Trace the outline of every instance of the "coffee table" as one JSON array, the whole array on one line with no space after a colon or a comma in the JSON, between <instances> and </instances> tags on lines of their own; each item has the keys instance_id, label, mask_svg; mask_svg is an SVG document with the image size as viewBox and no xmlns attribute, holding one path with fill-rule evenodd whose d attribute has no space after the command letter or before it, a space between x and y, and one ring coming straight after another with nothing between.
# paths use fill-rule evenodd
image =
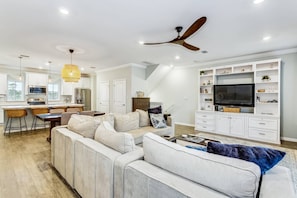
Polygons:
<instances>
[{"instance_id":1,"label":"coffee table","mask_svg":"<svg viewBox=\"0 0 297 198\"><path fill-rule=\"evenodd\" d=\"M188 145L195 146L207 146L207 143L210 142L220 142L221 144L221 141L208 138L199 136L198 134L186 134L188 135L184 135L178 136L176 138L176 143L184 146Z\"/></svg>"}]
</instances>

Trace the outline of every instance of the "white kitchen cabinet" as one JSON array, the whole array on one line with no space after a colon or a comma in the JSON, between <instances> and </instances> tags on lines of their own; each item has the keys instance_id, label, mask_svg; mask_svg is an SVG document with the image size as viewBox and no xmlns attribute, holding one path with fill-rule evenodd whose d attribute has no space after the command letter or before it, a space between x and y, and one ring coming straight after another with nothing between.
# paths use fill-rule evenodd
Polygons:
<instances>
[{"instance_id":1,"label":"white kitchen cabinet","mask_svg":"<svg viewBox=\"0 0 297 198\"><path fill-rule=\"evenodd\" d=\"M90 78L84 77L82 77L79 81L79 85L78 83L79 87L77 88L89 88L90 90L91 86L91 82Z\"/></svg>"},{"instance_id":2,"label":"white kitchen cabinet","mask_svg":"<svg viewBox=\"0 0 297 198\"><path fill-rule=\"evenodd\" d=\"M0 124L4 124L4 111L1 107L0 110Z\"/></svg>"},{"instance_id":3,"label":"white kitchen cabinet","mask_svg":"<svg viewBox=\"0 0 297 198\"><path fill-rule=\"evenodd\" d=\"M36 73L26 72L26 87L31 86L47 86L48 84L48 74Z\"/></svg>"},{"instance_id":4,"label":"white kitchen cabinet","mask_svg":"<svg viewBox=\"0 0 297 198\"><path fill-rule=\"evenodd\" d=\"M7 93L7 74L4 74L0 73L0 86L1 84L0 89L0 95L6 95Z\"/></svg>"},{"instance_id":5,"label":"white kitchen cabinet","mask_svg":"<svg viewBox=\"0 0 297 198\"><path fill-rule=\"evenodd\" d=\"M74 93L73 83L71 82L64 82L62 79L61 86L61 95L71 95L71 97Z\"/></svg>"}]
</instances>

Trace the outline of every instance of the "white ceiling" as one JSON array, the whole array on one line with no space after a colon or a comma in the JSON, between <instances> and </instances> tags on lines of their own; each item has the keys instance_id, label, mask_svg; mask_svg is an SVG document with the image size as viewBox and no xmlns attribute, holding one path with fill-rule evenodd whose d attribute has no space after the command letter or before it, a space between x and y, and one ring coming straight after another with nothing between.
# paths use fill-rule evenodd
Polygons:
<instances>
[{"instance_id":1,"label":"white ceiling","mask_svg":"<svg viewBox=\"0 0 297 198\"><path fill-rule=\"evenodd\" d=\"M91 73L97 70L131 63L142 64L146 62L178 66L194 65L196 63L257 53L297 47L297 0L267 0L260 4L253 4L253 0L186 0L182 1L168 0L76 0L0 0L0 67L19 68L19 55L27 55L31 57L22 59L22 67L41 67L48 69L44 62L52 61L51 70L60 71L64 63L70 63L70 54L56 49L60 48L67 50L71 48L84 53L74 53L73 58L73 63L85 68L84 73ZM177 36L175 26L184 26L182 34L194 21L203 16L207 16L207 22L194 34L185 41L200 48L199 52L194 52L180 46L171 44L165 44L153 46L138 45L140 40L147 42L161 42L171 40ZM58 11L62 7L69 9L69 15L63 15ZM268 41L262 41L263 37L268 35L272 38ZM176 55L180 56L180 60L175 60ZM200 52L204 50L209 52L205 54Z\"/></svg>"}]
</instances>

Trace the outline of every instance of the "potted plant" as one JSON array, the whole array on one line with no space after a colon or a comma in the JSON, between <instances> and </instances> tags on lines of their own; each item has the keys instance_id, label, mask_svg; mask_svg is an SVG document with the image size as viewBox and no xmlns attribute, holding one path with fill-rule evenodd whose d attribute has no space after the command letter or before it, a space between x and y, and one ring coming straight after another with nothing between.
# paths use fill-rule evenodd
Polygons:
<instances>
[{"instance_id":1,"label":"potted plant","mask_svg":"<svg viewBox=\"0 0 297 198\"><path fill-rule=\"evenodd\" d=\"M263 77L262 75L262 81L269 81L271 79L268 75L264 75Z\"/></svg>"}]
</instances>

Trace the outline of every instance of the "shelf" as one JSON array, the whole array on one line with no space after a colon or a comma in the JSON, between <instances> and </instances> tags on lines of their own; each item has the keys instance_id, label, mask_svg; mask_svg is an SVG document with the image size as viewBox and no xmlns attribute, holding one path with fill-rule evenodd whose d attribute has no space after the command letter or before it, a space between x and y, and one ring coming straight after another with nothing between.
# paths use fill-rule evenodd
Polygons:
<instances>
[{"instance_id":1,"label":"shelf","mask_svg":"<svg viewBox=\"0 0 297 198\"><path fill-rule=\"evenodd\" d=\"M208 95L213 95L213 93L201 93L199 94Z\"/></svg>"},{"instance_id":2,"label":"shelf","mask_svg":"<svg viewBox=\"0 0 297 198\"><path fill-rule=\"evenodd\" d=\"M277 106L278 102L258 102L255 104L259 105L257 104L261 105L264 104L262 105L272 104L276 104Z\"/></svg>"},{"instance_id":3,"label":"shelf","mask_svg":"<svg viewBox=\"0 0 297 198\"><path fill-rule=\"evenodd\" d=\"M261 81L257 81L259 82L255 82L255 84L269 84L278 83L278 81L263 81L265 82Z\"/></svg>"},{"instance_id":4,"label":"shelf","mask_svg":"<svg viewBox=\"0 0 297 198\"><path fill-rule=\"evenodd\" d=\"M200 75L200 77L212 77L214 75L210 74L208 75Z\"/></svg>"},{"instance_id":5,"label":"shelf","mask_svg":"<svg viewBox=\"0 0 297 198\"><path fill-rule=\"evenodd\" d=\"M278 71L278 68L267 68L263 69L258 69L254 72L270 71Z\"/></svg>"},{"instance_id":6,"label":"shelf","mask_svg":"<svg viewBox=\"0 0 297 198\"><path fill-rule=\"evenodd\" d=\"M212 84L208 85L200 85L200 87L209 87L214 85Z\"/></svg>"},{"instance_id":7,"label":"shelf","mask_svg":"<svg viewBox=\"0 0 297 198\"><path fill-rule=\"evenodd\" d=\"M278 94L280 92L276 91L272 91L268 92L270 91L266 91L264 92L255 92L258 94Z\"/></svg>"}]
</instances>

